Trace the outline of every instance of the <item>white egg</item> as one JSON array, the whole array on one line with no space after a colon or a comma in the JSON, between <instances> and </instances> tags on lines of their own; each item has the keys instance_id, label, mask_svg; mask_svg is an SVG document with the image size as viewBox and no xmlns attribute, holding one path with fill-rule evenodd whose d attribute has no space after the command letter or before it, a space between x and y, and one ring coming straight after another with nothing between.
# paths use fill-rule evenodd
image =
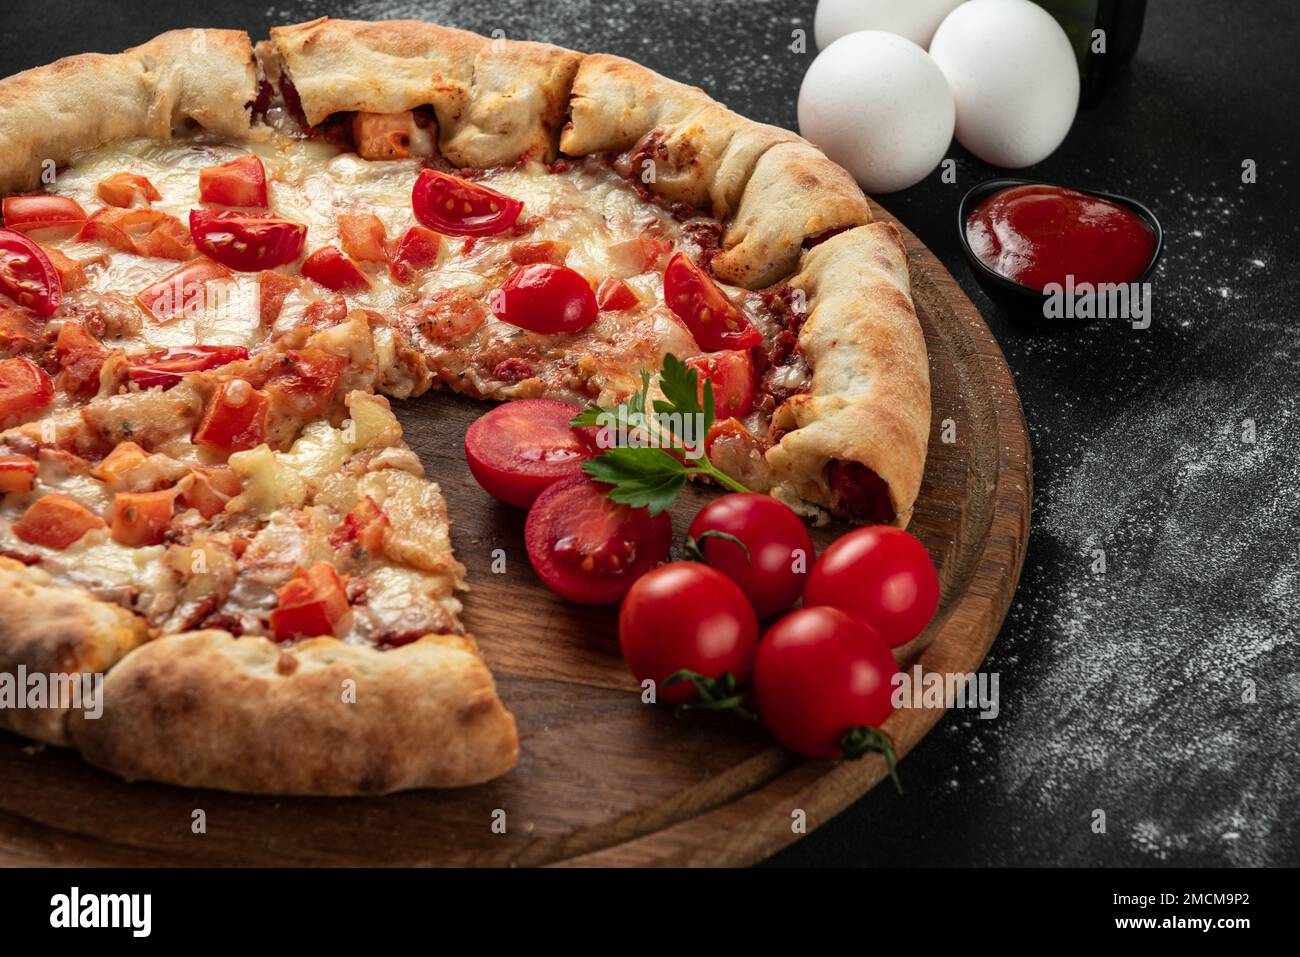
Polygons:
<instances>
[{"instance_id":1,"label":"white egg","mask_svg":"<svg viewBox=\"0 0 1300 957\"><path fill-rule=\"evenodd\" d=\"M878 31L864 31L843 36L820 53L804 77L798 103L800 133L823 149L831 159L847 169L868 193L886 193L910 187L934 170L950 144L955 121L953 97L942 72L926 52L916 44L894 34Z\"/></svg>"},{"instance_id":2,"label":"white egg","mask_svg":"<svg viewBox=\"0 0 1300 957\"><path fill-rule=\"evenodd\" d=\"M943 20L963 0L820 0L815 11L814 30L817 47L823 51L837 39L850 33L865 30L880 30L903 36L924 48L928 46L935 31Z\"/></svg>"},{"instance_id":3,"label":"white egg","mask_svg":"<svg viewBox=\"0 0 1300 957\"><path fill-rule=\"evenodd\" d=\"M959 142L979 158L998 166L1016 168L1032 165L1046 158L1061 144L1073 123L1078 107L1080 81L1075 54L1065 33L1053 17L1030 0L969 0L942 22L932 41L929 52L946 76L956 101L956 136Z\"/></svg>"}]
</instances>

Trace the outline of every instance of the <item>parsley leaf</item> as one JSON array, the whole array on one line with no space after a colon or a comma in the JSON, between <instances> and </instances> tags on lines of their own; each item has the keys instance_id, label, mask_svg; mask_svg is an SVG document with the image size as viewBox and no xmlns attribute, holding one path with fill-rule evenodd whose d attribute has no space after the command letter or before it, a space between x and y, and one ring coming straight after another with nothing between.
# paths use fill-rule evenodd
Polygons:
<instances>
[{"instance_id":1,"label":"parsley leaf","mask_svg":"<svg viewBox=\"0 0 1300 957\"><path fill-rule=\"evenodd\" d=\"M608 495L613 501L633 507L647 507L653 516L668 508L687 480L688 470L680 461L662 449L625 447L610 450L597 458L583 464L583 470L595 480L613 486Z\"/></svg>"}]
</instances>

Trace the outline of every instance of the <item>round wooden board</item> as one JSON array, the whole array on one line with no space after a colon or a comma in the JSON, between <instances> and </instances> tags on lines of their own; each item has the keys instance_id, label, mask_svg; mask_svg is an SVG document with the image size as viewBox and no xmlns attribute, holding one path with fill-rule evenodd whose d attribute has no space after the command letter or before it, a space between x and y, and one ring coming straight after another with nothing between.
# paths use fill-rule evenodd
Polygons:
<instances>
[{"instance_id":1,"label":"round wooden board","mask_svg":"<svg viewBox=\"0 0 1300 957\"><path fill-rule=\"evenodd\" d=\"M521 732L521 757L517 769L492 783L461 791L407 793L372 799L275 799L125 782L85 765L75 753L32 746L14 736L0 733L0 863L14 865L342 865L749 864L792 842L791 812L802 808L811 831L882 780L886 767L879 755L844 763L803 761L776 746L762 729L722 715L702 715L678 721L666 709L644 706L617 652L614 612L569 607L535 581L522 546L523 514L491 501L474 483L463 461L464 428L484 409L480 403L439 393L399 405L408 440L443 487L452 514L455 548L470 573L465 622L477 637ZM925 479L910 530L924 542L939 568L943 599L937 616L906 662L940 673L973 671L980 665L1005 616L1020 573L1027 541L1031 494L1030 448L1017 392L1000 350L976 309L936 258L904 228L911 259L913 294L930 351L934 416ZM893 713L885 727L904 756L942 716L942 710L911 709ZM693 489L672 511L679 537L697 507L715 492ZM813 531L819 550L846 529L832 525ZM944 420L955 423L956 442L941 441ZM197 810L203 810L207 833L193 833ZM505 572L493 571L503 554Z\"/></svg>"}]
</instances>

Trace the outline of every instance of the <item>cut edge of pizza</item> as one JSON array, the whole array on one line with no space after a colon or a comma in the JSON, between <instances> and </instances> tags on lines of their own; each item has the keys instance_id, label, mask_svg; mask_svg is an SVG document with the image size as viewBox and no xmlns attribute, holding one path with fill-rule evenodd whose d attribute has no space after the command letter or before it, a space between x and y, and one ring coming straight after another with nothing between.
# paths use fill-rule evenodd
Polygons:
<instances>
[{"instance_id":1,"label":"cut edge of pizza","mask_svg":"<svg viewBox=\"0 0 1300 957\"><path fill-rule=\"evenodd\" d=\"M420 123L403 131L453 168L488 171L596 157L663 210L694 209L721 224L706 261L714 277L740 289L785 323L786 353L801 356L801 381L768 412L768 435L759 437L737 417L720 422L710 455L725 471L811 515L824 508L853 519L907 524L919 490L931 417L926 345L911 301L906 249L893 225L872 222L867 201L851 178L802 138L736 115L701 92L616 56L582 54L539 43L494 40L417 21L364 22L322 19L273 31L256 49L242 31L176 30L122 54L77 56L0 81L0 132L11 146L0 159L0 193L39 188L42 173L96 147L135 139L164 143L199 132L249 144L272 136L265 112L272 96L313 130L346 119L357 136L369 118L419 113ZM41 570L4 558L0 570L6 626L0 630L0 669L108 670L104 700L125 702L94 722L79 714L0 713L4 725L41 740L70 745L123 776L258 792L321 794L367 793L485 781L514 765L518 739L470 637L449 630L384 650L321 637L283 646L259 636L206 628L162 635L145 617L85 592L58 586ZM368 366L349 355L328 409L337 420L354 389L409 396L462 370L438 368L414 335L384 343ZM152 402L158 420L201 416L217 392L269 360L263 354L184 379ZM58 447L75 448L78 432L93 427L93 442L130 443L140 424L133 404L107 396L59 423ZM289 477L302 469L276 460L292 454L306 422L290 422L242 478L254 484L258 468ZM324 692L347 681L388 707L335 709ZM367 309L352 309L329 333L340 343L349 324L368 324ZM41 628L44 607L65 608L67 628ZM522 397L528 378L512 390L495 381L487 398ZM4 435L42 445L31 422ZM648 161L656 170L649 181L638 174Z\"/></svg>"}]
</instances>

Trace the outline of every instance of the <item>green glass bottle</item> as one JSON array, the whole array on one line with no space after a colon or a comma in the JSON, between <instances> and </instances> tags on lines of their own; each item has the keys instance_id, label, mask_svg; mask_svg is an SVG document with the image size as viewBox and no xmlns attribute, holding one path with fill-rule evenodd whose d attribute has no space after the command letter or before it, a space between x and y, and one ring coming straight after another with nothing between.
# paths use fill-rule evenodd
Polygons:
<instances>
[{"instance_id":1,"label":"green glass bottle","mask_svg":"<svg viewBox=\"0 0 1300 957\"><path fill-rule=\"evenodd\" d=\"M1127 69L1139 45L1147 5L1146 0L1034 0L1050 12L1065 30L1075 50L1081 74L1081 108L1087 109L1097 105L1107 90Z\"/></svg>"}]
</instances>

